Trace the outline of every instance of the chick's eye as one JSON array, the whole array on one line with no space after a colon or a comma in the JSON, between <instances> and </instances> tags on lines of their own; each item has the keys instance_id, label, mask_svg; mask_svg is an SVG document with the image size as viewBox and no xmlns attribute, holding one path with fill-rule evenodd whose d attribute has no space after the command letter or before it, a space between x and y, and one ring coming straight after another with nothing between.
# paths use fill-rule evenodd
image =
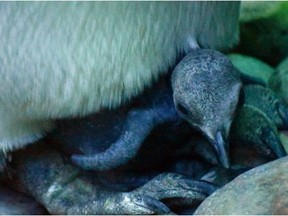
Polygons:
<instances>
[{"instance_id":1,"label":"chick's eye","mask_svg":"<svg viewBox=\"0 0 288 216\"><path fill-rule=\"evenodd\" d=\"M182 105L178 103L177 106L177 110L184 115L187 115L185 116L189 115L189 112L187 108L186 108Z\"/></svg>"}]
</instances>

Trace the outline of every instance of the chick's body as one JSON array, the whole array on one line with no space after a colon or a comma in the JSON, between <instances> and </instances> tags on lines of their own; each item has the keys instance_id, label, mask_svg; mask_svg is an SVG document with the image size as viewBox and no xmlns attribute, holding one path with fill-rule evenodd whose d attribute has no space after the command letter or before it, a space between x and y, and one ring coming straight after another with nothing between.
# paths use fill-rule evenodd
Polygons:
<instances>
[{"instance_id":1,"label":"chick's body","mask_svg":"<svg viewBox=\"0 0 288 216\"><path fill-rule=\"evenodd\" d=\"M227 49L237 42L239 2L56 2L1 2L0 7L0 117L0 149L4 151L22 146L37 139L53 127L52 119L65 118L73 116L86 115L97 111L102 108L116 107L139 93L162 73L175 64L178 53L198 47L211 48L220 50Z\"/></svg>"}]
</instances>

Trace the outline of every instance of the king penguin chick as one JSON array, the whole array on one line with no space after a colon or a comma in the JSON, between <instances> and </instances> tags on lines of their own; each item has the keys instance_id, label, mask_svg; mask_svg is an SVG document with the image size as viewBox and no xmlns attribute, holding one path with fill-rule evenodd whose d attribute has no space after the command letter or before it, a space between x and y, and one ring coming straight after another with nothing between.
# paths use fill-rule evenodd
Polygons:
<instances>
[{"instance_id":1,"label":"king penguin chick","mask_svg":"<svg viewBox=\"0 0 288 216\"><path fill-rule=\"evenodd\" d=\"M0 150L4 152L19 148L40 138L54 127L53 120L63 118L87 115L98 111L103 108L109 108L116 107L124 103L141 92L170 67L174 65L180 54L198 47L221 50L228 49L238 41L238 28L239 2L56 2L0 2L0 87Z\"/></svg>"}]
</instances>

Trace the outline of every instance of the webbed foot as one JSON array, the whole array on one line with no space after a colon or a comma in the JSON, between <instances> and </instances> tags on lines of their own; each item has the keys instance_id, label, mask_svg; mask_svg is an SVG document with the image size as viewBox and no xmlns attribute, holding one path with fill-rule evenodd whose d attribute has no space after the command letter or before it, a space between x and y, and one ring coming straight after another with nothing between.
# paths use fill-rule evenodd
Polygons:
<instances>
[{"instance_id":1,"label":"webbed foot","mask_svg":"<svg viewBox=\"0 0 288 216\"><path fill-rule=\"evenodd\" d=\"M69 214L112 214L119 215L130 214L134 215L138 214L142 215L147 214L149 215L154 214L158 215L161 214L171 214L170 209L164 204L158 200L152 197L144 195L130 193L128 192L126 193L117 193L113 194L108 198L104 200L99 199L95 200L91 200L82 204L77 204L71 208L66 212Z\"/></svg>"},{"instance_id":2,"label":"webbed foot","mask_svg":"<svg viewBox=\"0 0 288 216\"><path fill-rule=\"evenodd\" d=\"M177 211L186 207L194 206L198 204L218 188L212 184L201 181L196 181L178 174L170 173L161 174L145 183L144 185L129 192L116 191L106 187L102 184L94 174L82 171L76 167L72 166L66 158L56 151L52 150L44 150L43 147L48 145L44 143L46 145L36 145L21 151L16 152L17 156L11 165L17 172L18 180L26 190L30 194L39 202L45 206L51 214L168 214L172 213L170 209Z\"/></svg>"},{"instance_id":3,"label":"webbed foot","mask_svg":"<svg viewBox=\"0 0 288 216\"><path fill-rule=\"evenodd\" d=\"M168 214L171 212L167 206L155 198L143 194L139 194L123 192L118 192L110 189L104 186L95 178L82 171L78 168L73 166L59 153L53 150L45 150L44 146L33 146L22 151L15 152L17 156L11 165L14 170L17 170L17 176L13 179L16 179L17 185L21 185L23 191L31 195L46 208L52 214Z\"/></svg>"},{"instance_id":4,"label":"webbed foot","mask_svg":"<svg viewBox=\"0 0 288 216\"><path fill-rule=\"evenodd\" d=\"M164 173L157 176L153 179L144 185L133 191L133 193L140 194L144 194L155 198L162 201L170 207L173 211L184 207L192 207L198 204L204 200L208 196L218 189L214 184L209 183L202 181L193 180L182 175L174 173Z\"/></svg>"},{"instance_id":5,"label":"webbed foot","mask_svg":"<svg viewBox=\"0 0 288 216\"><path fill-rule=\"evenodd\" d=\"M259 109L264 112L267 116L267 117L271 119L279 129L287 129L288 127L288 109L286 105L282 99L275 93L271 90L262 86L256 85L248 85L243 87L245 96L245 104L251 105L258 108Z\"/></svg>"},{"instance_id":6,"label":"webbed foot","mask_svg":"<svg viewBox=\"0 0 288 216\"><path fill-rule=\"evenodd\" d=\"M250 105L244 105L235 118L232 125L230 135L232 146L235 145L246 146L246 147L255 149L260 155L267 156L271 158L279 157L283 157L287 154L279 138L277 129L273 122L265 115L262 111L255 107Z\"/></svg>"}]
</instances>

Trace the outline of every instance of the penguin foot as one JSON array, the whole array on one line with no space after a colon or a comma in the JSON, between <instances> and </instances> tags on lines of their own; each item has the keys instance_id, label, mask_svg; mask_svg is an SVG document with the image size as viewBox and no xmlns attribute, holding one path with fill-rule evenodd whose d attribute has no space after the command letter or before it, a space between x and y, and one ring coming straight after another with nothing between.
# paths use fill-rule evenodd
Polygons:
<instances>
[{"instance_id":1,"label":"penguin foot","mask_svg":"<svg viewBox=\"0 0 288 216\"><path fill-rule=\"evenodd\" d=\"M102 214L119 215L130 214L134 215L138 214L142 215L147 214L149 215L154 214L158 215L161 214L170 214L172 213L168 207L164 204L155 198L144 195L129 193L116 193L108 198L104 201L99 199L90 201L86 200L86 203L76 205L69 209L67 213L70 214L76 214L80 215L85 214Z\"/></svg>"},{"instance_id":2,"label":"penguin foot","mask_svg":"<svg viewBox=\"0 0 288 216\"><path fill-rule=\"evenodd\" d=\"M78 168L70 164L61 154L56 151L48 149L43 151L43 145L36 146L17 152L17 157L15 157L15 163L12 168L18 170L16 185L20 185L26 193L33 196L36 200L46 207L50 214L88 214L92 215L97 214L170 214L171 212L167 206L157 199L145 194L130 192L121 192L113 190L102 185L95 176L82 171ZM25 157L28 153L32 157Z\"/></svg>"},{"instance_id":3,"label":"penguin foot","mask_svg":"<svg viewBox=\"0 0 288 216\"><path fill-rule=\"evenodd\" d=\"M195 181L178 174L170 173L165 173L157 176L142 186L129 192L119 192L100 186L102 184L92 184L84 178L79 177L63 187L60 193L58 190L57 196L53 196L47 207L52 208L49 212L55 212L57 208L58 213L73 214L156 214L172 214L171 210L176 212L183 209L193 207L200 204L206 197L215 191L218 188L212 184L201 181ZM67 201L73 203L70 208L67 208ZM58 212L60 208L62 211Z\"/></svg>"},{"instance_id":4,"label":"penguin foot","mask_svg":"<svg viewBox=\"0 0 288 216\"><path fill-rule=\"evenodd\" d=\"M195 181L178 174L170 173L165 173L158 175L145 183L142 186L130 191L117 191L103 185L94 174L85 172L73 166L59 153L53 150L48 149L44 151L41 145L36 145L30 148L17 152L17 156L13 168L18 170L18 182L25 188L26 192L33 196L38 201L52 214L169 214L178 209L197 205L218 188L212 184L200 181ZM28 153L32 157L25 157Z\"/></svg>"},{"instance_id":5,"label":"penguin foot","mask_svg":"<svg viewBox=\"0 0 288 216\"><path fill-rule=\"evenodd\" d=\"M199 204L207 197L211 194L218 189L216 185L203 181L193 180L189 178L179 174L173 173L164 173L157 176L153 179L144 185L134 190L134 193L139 194L144 194L155 198L165 203L168 207L174 211L189 207L194 207Z\"/></svg>"}]
</instances>

